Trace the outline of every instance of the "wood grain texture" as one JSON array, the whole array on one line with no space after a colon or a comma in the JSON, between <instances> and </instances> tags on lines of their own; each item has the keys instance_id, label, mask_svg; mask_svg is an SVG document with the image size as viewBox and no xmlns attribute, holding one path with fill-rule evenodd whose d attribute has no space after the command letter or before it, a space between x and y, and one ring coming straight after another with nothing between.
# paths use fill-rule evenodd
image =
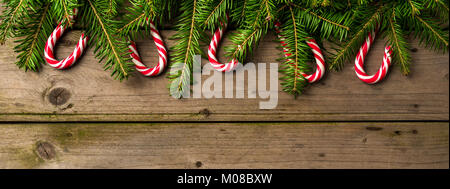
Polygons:
<instances>
[{"instance_id":1,"label":"wood grain texture","mask_svg":"<svg viewBox=\"0 0 450 189\"><path fill-rule=\"evenodd\" d=\"M279 100L277 108L272 110L259 110L259 102L267 99L250 99L246 98L242 99L173 99L169 94L167 88L168 81L166 77L149 78L137 75L124 82L115 81L110 76L110 71L103 71L102 65L95 59L91 48L76 66L66 71L55 70L45 65L40 73L24 72L14 65L15 55L12 49L12 42L0 47L0 72L2 76L0 80L0 121L40 121L44 122L61 121L228 121L297 121L394 120L449 120L449 53L439 54L420 47L417 41L411 40L412 60L411 75L407 77L401 75L399 67L395 65L385 81L376 85L366 85L357 79L352 64L348 63L342 72L330 72L322 81L309 87L305 94L296 99L283 92L279 92ZM274 36L268 35L254 54L253 62L274 63L280 55L280 51L274 48L278 45ZM367 69L369 73L374 73L379 67L383 52L383 41L377 40L368 56ZM57 47L57 57L64 57L72 51L81 32L75 30L63 38ZM151 40L144 40L137 43L145 63L155 65L157 58L155 46ZM173 31L162 31L169 47L174 45L175 41L166 39L174 33ZM208 62L204 59L203 64Z\"/></svg>"},{"instance_id":2,"label":"wood grain texture","mask_svg":"<svg viewBox=\"0 0 450 189\"><path fill-rule=\"evenodd\" d=\"M64 123L42 124L9 124L1 125L0 134L0 168L445 168L449 168L449 124L442 122L370 123L359 123L183 123L123 124L119 123L103 124L74 124Z\"/></svg>"}]
</instances>

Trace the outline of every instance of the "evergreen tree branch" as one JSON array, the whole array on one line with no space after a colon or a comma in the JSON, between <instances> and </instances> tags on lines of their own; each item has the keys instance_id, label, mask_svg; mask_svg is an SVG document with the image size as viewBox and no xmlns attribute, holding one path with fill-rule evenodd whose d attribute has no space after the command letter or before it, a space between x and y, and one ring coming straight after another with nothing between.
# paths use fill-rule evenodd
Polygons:
<instances>
[{"instance_id":1,"label":"evergreen tree branch","mask_svg":"<svg viewBox=\"0 0 450 189\"><path fill-rule=\"evenodd\" d=\"M276 0L249 0L246 9L247 14L245 15L244 22L242 22L243 27L254 28L266 28L271 27L271 21L273 21L274 16L276 10L275 9Z\"/></svg>"},{"instance_id":2,"label":"evergreen tree branch","mask_svg":"<svg viewBox=\"0 0 450 189\"><path fill-rule=\"evenodd\" d=\"M279 46L288 52L281 52L283 57L280 71L286 76L280 78L282 81L283 91L287 92L295 96L299 95L303 93L304 87L308 85L308 83L301 73L304 72L308 72L311 68L305 63L309 60L307 50L309 50L306 44L306 40L308 35L304 30L303 26L299 25L300 20L296 18L299 10L295 10L289 5L289 11L284 17L290 18L282 21L285 23L281 33L280 34L285 39L283 39L286 46ZM285 53L286 54L292 54L286 57Z\"/></svg>"},{"instance_id":3,"label":"evergreen tree branch","mask_svg":"<svg viewBox=\"0 0 450 189\"><path fill-rule=\"evenodd\" d=\"M447 23L449 19L449 13L448 0L428 0L430 1L425 1L425 5L424 5L432 16L438 16L442 24L443 23Z\"/></svg>"},{"instance_id":4,"label":"evergreen tree branch","mask_svg":"<svg viewBox=\"0 0 450 189\"><path fill-rule=\"evenodd\" d=\"M240 15L241 15L241 18L244 18L245 16L246 11L245 11L247 3L248 0L244 0L243 4L242 8L243 7Z\"/></svg>"},{"instance_id":5,"label":"evergreen tree branch","mask_svg":"<svg viewBox=\"0 0 450 189\"><path fill-rule=\"evenodd\" d=\"M170 11L165 10L167 9L171 9L173 5L174 1L172 0L130 0L131 6L127 8L127 14L125 14L124 18L121 22L121 27L117 30L121 36L126 36L131 35L132 38L136 38L137 33L139 35L145 34L148 35L150 30L148 21L151 20L158 26L158 22L171 17L171 15L168 15Z\"/></svg>"},{"instance_id":6,"label":"evergreen tree branch","mask_svg":"<svg viewBox=\"0 0 450 189\"><path fill-rule=\"evenodd\" d=\"M170 81L169 87L170 93L173 97L180 98L188 91L192 80L191 76L192 74L192 68L195 55L203 55L203 52L200 46L200 42L208 37L200 29L197 19L198 9L198 0L189 0L182 2L180 9L182 13L179 17L176 27L177 33L171 38L179 41L172 49L171 58L172 61L170 75L169 77Z\"/></svg>"},{"instance_id":7,"label":"evergreen tree branch","mask_svg":"<svg viewBox=\"0 0 450 189\"><path fill-rule=\"evenodd\" d=\"M442 6L445 10L449 11L448 4L447 6L448 2L447 4L443 1L441 0L435 0L435 2L438 2L440 6Z\"/></svg>"},{"instance_id":8,"label":"evergreen tree branch","mask_svg":"<svg viewBox=\"0 0 450 189\"><path fill-rule=\"evenodd\" d=\"M424 40L426 45L432 45L435 49L445 51L447 50L449 44L448 33L441 30L437 24L430 20L425 20L419 16L417 14L415 17L417 21L414 25L415 26L414 31L416 33L416 37L419 35L422 43Z\"/></svg>"},{"instance_id":9,"label":"evergreen tree branch","mask_svg":"<svg viewBox=\"0 0 450 189\"><path fill-rule=\"evenodd\" d=\"M41 64L44 60L43 53L45 44L47 37L51 34L53 26L52 17L49 10L51 5L48 3L40 4L42 3L37 3L33 9L37 10L35 14L31 13L31 17L26 19L21 23L20 27L25 29L20 30L17 35L19 39L15 41L18 45L14 48L15 52L19 53L18 57L18 61L16 63L18 67L27 71L27 70L38 71Z\"/></svg>"},{"instance_id":10,"label":"evergreen tree branch","mask_svg":"<svg viewBox=\"0 0 450 189\"><path fill-rule=\"evenodd\" d=\"M227 52L227 56L232 58L236 58L239 62L244 62L244 61L248 55L248 53L252 52L251 48L254 46L258 46L257 45L259 41L258 38L262 37L263 30L259 28L254 30L240 29L237 30L237 34L233 34L230 38L234 45L225 47L225 51Z\"/></svg>"},{"instance_id":11,"label":"evergreen tree branch","mask_svg":"<svg viewBox=\"0 0 450 189\"><path fill-rule=\"evenodd\" d=\"M63 13L63 17L65 21L65 22L70 23L70 18L73 14L74 13L70 14L70 11L68 9L68 5L64 2L66 2L65 0L61 0L59 1L63 6L63 10L62 8L64 15Z\"/></svg>"},{"instance_id":12,"label":"evergreen tree branch","mask_svg":"<svg viewBox=\"0 0 450 189\"><path fill-rule=\"evenodd\" d=\"M234 8L231 15L231 19L239 25L242 25L245 19L246 13L247 8L248 10L248 1L250 0L241 0L241 3L235 3L236 6Z\"/></svg>"},{"instance_id":13,"label":"evergreen tree branch","mask_svg":"<svg viewBox=\"0 0 450 189\"><path fill-rule=\"evenodd\" d=\"M211 22L211 18L212 19L214 14L217 13L217 9L226 1L224 0L222 0L214 7L213 11L211 11L207 18L205 20L203 24L206 25ZM214 20L216 20L215 18Z\"/></svg>"},{"instance_id":14,"label":"evergreen tree branch","mask_svg":"<svg viewBox=\"0 0 450 189\"><path fill-rule=\"evenodd\" d=\"M333 59L330 65L330 68L338 71L342 69L344 66L345 61L351 61L351 60L364 41L368 34L370 32L374 31L377 26L379 23L381 17L381 13L384 7L385 6L379 6L376 11L374 11L371 15L363 24L351 38L349 41L344 44L344 46L339 49L336 54L333 55ZM358 19L360 18L356 18L354 19Z\"/></svg>"},{"instance_id":15,"label":"evergreen tree branch","mask_svg":"<svg viewBox=\"0 0 450 189\"><path fill-rule=\"evenodd\" d=\"M136 33L139 29L139 26L143 25L143 23L145 23L146 19L144 11L143 13L137 15L129 21L119 29L118 30L119 33L123 35L126 35L130 33L130 31L135 31Z\"/></svg>"},{"instance_id":16,"label":"evergreen tree branch","mask_svg":"<svg viewBox=\"0 0 450 189\"><path fill-rule=\"evenodd\" d=\"M118 24L111 20L110 20L103 14L98 11L99 7L105 6L106 1L102 1L86 0L85 11L83 18L84 25L87 27L87 34L91 37L90 42L91 44L95 43L95 47L94 52L96 53L96 57L102 60L106 60L105 65L105 70L108 69L113 68L112 77L113 75L115 79L122 80L128 77L130 72L132 72L131 65L129 58L128 48L126 43L123 39L116 37L117 31L116 25Z\"/></svg>"},{"instance_id":17,"label":"evergreen tree branch","mask_svg":"<svg viewBox=\"0 0 450 189\"><path fill-rule=\"evenodd\" d=\"M9 0L5 0L3 1L5 9L0 18L2 22L1 21L0 28L0 44L4 44L7 38L13 37L15 32L14 29L20 22L22 20L28 17L29 17L28 12L28 7L31 2L28 1L30 0L21 0L15 1Z\"/></svg>"},{"instance_id":18,"label":"evergreen tree branch","mask_svg":"<svg viewBox=\"0 0 450 189\"><path fill-rule=\"evenodd\" d=\"M267 15L266 20L270 20L274 18L273 17L271 14L272 8L270 7L274 5L269 5L270 1L269 0L265 0L264 3L264 7L267 13Z\"/></svg>"},{"instance_id":19,"label":"evergreen tree branch","mask_svg":"<svg viewBox=\"0 0 450 189\"><path fill-rule=\"evenodd\" d=\"M340 40L344 40L347 36L347 35L350 30L350 26L352 22L351 15L352 17L352 11L330 11L328 7L326 8L306 8L302 5L292 3L288 3L291 5L296 7L300 9L301 18L301 24L304 25L306 30L311 33L319 33L321 38L330 39L328 38L333 37Z\"/></svg>"},{"instance_id":20,"label":"evergreen tree branch","mask_svg":"<svg viewBox=\"0 0 450 189\"><path fill-rule=\"evenodd\" d=\"M411 60L410 55L408 51L408 48L407 43L404 37L402 32L401 27L395 20L396 18L395 14L395 10L391 10L393 11L388 19L388 29L387 31L388 35L388 40L393 49L393 53L394 52L392 56L395 61L396 62L400 63L402 72L404 75L408 75L410 71L409 67Z\"/></svg>"},{"instance_id":21,"label":"evergreen tree branch","mask_svg":"<svg viewBox=\"0 0 450 189\"><path fill-rule=\"evenodd\" d=\"M260 41L266 34L269 28L273 27L272 23L274 18L275 10L275 0L249 0L245 8L247 13L241 22L241 24L235 33L233 33L230 37L232 44L225 47L226 55L227 57L236 59L240 62L244 62L247 57L252 54L253 48L257 47Z\"/></svg>"},{"instance_id":22,"label":"evergreen tree branch","mask_svg":"<svg viewBox=\"0 0 450 189\"><path fill-rule=\"evenodd\" d=\"M104 14L110 18L117 14L117 1L115 0L107 0L108 2L108 7L104 10Z\"/></svg>"},{"instance_id":23,"label":"evergreen tree branch","mask_svg":"<svg viewBox=\"0 0 450 189\"><path fill-rule=\"evenodd\" d=\"M418 4L418 3L412 0L407 0L407 1L411 8L411 15L414 16L417 14L420 14L420 11L418 7L417 8Z\"/></svg>"},{"instance_id":24,"label":"evergreen tree branch","mask_svg":"<svg viewBox=\"0 0 450 189\"><path fill-rule=\"evenodd\" d=\"M226 21L228 12L231 10L232 2L232 0L199 0L198 5L199 5L197 17L197 22L200 23L201 27L210 29L212 32L223 23Z\"/></svg>"},{"instance_id":25,"label":"evergreen tree branch","mask_svg":"<svg viewBox=\"0 0 450 189\"><path fill-rule=\"evenodd\" d=\"M60 22L69 26L71 26L73 24L74 20L71 19L74 13L74 8L75 8L79 7L78 0L53 0L51 3L51 9L52 13L58 22Z\"/></svg>"},{"instance_id":26,"label":"evergreen tree branch","mask_svg":"<svg viewBox=\"0 0 450 189\"><path fill-rule=\"evenodd\" d=\"M296 24L296 20L294 14L292 10L292 7L289 7L291 15L293 25L294 29L293 31L294 31L295 50L294 57L295 55L295 60L294 64L295 70L294 72L295 76L299 75L299 68L298 64L299 58L298 56L299 54L298 47L297 49L299 43L298 40L298 33ZM295 80L293 87L295 89L297 85L297 80Z\"/></svg>"},{"instance_id":27,"label":"evergreen tree branch","mask_svg":"<svg viewBox=\"0 0 450 189\"><path fill-rule=\"evenodd\" d=\"M343 29L348 31L351 29L348 26L342 25L332 21L328 19L321 16L314 12L304 8L300 8L309 14L325 22L335 26Z\"/></svg>"}]
</instances>

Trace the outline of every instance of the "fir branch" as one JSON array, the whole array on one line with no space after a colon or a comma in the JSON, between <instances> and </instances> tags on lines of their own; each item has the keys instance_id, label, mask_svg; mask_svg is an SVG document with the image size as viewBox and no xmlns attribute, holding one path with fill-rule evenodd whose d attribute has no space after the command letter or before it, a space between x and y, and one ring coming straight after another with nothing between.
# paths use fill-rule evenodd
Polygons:
<instances>
[{"instance_id":1,"label":"fir branch","mask_svg":"<svg viewBox=\"0 0 450 189\"><path fill-rule=\"evenodd\" d=\"M430 1L425 1L424 7L426 7L429 13L433 16L438 16L440 19L441 23L447 23L449 19L449 13L448 0L428 0Z\"/></svg>"},{"instance_id":2,"label":"fir branch","mask_svg":"<svg viewBox=\"0 0 450 189\"><path fill-rule=\"evenodd\" d=\"M158 9L162 10L163 11L159 11L159 16L161 23L165 21L171 21L175 15L177 17L179 5L180 4L178 0L157 0L162 2L160 7Z\"/></svg>"},{"instance_id":3,"label":"fir branch","mask_svg":"<svg viewBox=\"0 0 450 189\"><path fill-rule=\"evenodd\" d=\"M323 0L321 4L322 8L323 7L331 6L332 2L329 1L331 0Z\"/></svg>"},{"instance_id":4,"label":"fir branch","mask_svg":"<svg viewBox=\"0 0 450 189\"><path fill-rule=\"evenodd\" d=\"M235 3L236 6L233 9L231 15L231 19L239 25L242 25L245 19L246 13L246 9L248 9L248 1L250 0L242 0L241 3Z\"/></svg>"},{"instance_id":5,"label":"fir branch","mask_svg":"<svg viewBox=\"0 0 450 189\"><path fill-rule=\"evenodd\" d=\"M408 5L409 4L411 11L410 11L412 16L415 16L416 14L420 14L420 11L418 7L418 3L412 0L407 0Z\"/></svg>"},{"instance_id":6,"label":"fir branch","mask_svg":"<svg viewBox=\"0 0 450 189\"><path fill-rule=\"evenodd\" d=\"M3 2L5 10L0 17L1 22L0 27L0 44L4 44L7 39L11 37L14 37L15 33L15 28L23 19L28 18L29 18L28 10L29 4L33 3L29 0L3 0Z\"/></svg>"},{"instance_id":7,"label":"fir branch","mask_svg":"<svg viewBox=\"0 0 450 189\"><path fill-rule=\"evenodd\" d=\"M123 0L98 0L94 1L98 7L97 6L97 11L106 18L111 19L118 15L118 8L122 6L123 4Z\"/></svg>"},{"instance_id":8,"label":"fir branch","mask_svg":"<svg viewBox=\"0 0 450 189\"><path fill-rule=\"evenodd\" d=\"M60 22L64 24L68 24L70 26L72 25L74 21L70 18L74 15L73 9L79 7L78 0L53 0L51 4L51 9L52 13L58 22Z\"/></svg>"},{"instance_id":9,"label":"fir branch","mask_svg":"<svg viewBox=\"0 0 450 189\"><path fill-rule=\"evenodd\" d=\"M206 28L207 28L213 32L222 23L227 19L227 13L231 10L232 4L232 0L199 0L198 5L199 5L197 17L197 22L200 23L201 27Z\"/></svg>"},{"instance_id":10,"label":"fir branch","mask_svg":"<svg viewBox=\"0 0 450 189\"><path fill-rule=\"evenodd\" d=\"M262 36L264 32L264 30L260 28L258 28L253 30L243 29L238 29L235 34L232 34L230 38L233 44L232 46L227 46L226 45L225 50L227 53L227 57L235 58L236 59L240 62L244 62L247 57L251 54L253 50L252 49L253 47L258 46L259 41Z\"/></svg>"},{"instance_id":11,"label":"fir branch","mask_svg":"<svg viewBox=\"0 0 450 189\"><path fill-rule=\"evenodd\" d=\"M410 55L408 49L407 43L404 37L402 32L401 27L396 21L395 10L393 10L389 18L388 19L388 28L387 32L388 40L393 49L393 53L394 52L392 56L394 61L400 63L402 72L404 75L408 75L410 71L409 67L411 60Z\"/></svg>"},{"instance_id":12,"label":"fir branch","mask_svg":"<svg viewBox=\"0 0 450 189\"><path fill-rule=\"evenodd\" d=\"M246 9L247 14L246 14L243 22L242 23L243 26L241 28L247 27L248 29L255 28L267 28L272 26L271 22L272 23L276 9L275 2L277 0L249 0Z\"/></svg>"},{"instance_id":13,"label":"fir branch","mask_svg":"<svg viewBox=\"0 0 450 189\"><path fill-rule=\"evenodd\" d=\"M394 7L398 10L398 17L400 18L413 17L416 15L420 15L422 8L423 10L422 3L417 1L418 0L404 0L399 2L395 1L388 3L389 4Z\"/></svg>"},{"instance_id":14,"label":"fir branch","mask_svg":"<svg viewBox=\"0 0 450 189\"><path fill-rule=\"evenodd\" d=\"M443 51L447 51L449 43L448 32L444 32L439 28L438 24L431 20L425 20L419 16L417 14L415 17L417 21L414 25L415 26L414 30L415 34L415 36L420 38L420 43L425 42L426 46L432 45L434 49L435 49L439 51L441 50Z\"/></svg>"},{"instance_id":15,"label":"fir branch","mask_svg":"<svg viewBox=\"0 0 450 189\"><path fill-rule=\"evenodd\" d=\"M309 14L325 22L335 26L343 29L349 31L350 29L349 27L338 23L334 22L333 21L323 17L312 11L308 9L302 8L302 10L303 10Z\"/></svg>"},{"instance_id":16,"label":"fir branch","mask_svg":"<svg viewBox=\"0 0 450 189\"><path fill-rule=\"evenodd\" d=\"M152 5L153 1L148 2L141 0L130 0L131 6L127 8L127 15L126 13L122 22L121 21L121 26L118 30L118 33L122 36L126 36L130 35L134 38L135 38L135 34L139 34L141 27L146 25L149 18L147 15L154 15L154 12L150 12L154 9L150 7L150 10L147 14L145 10L149 6L153 7Z\"/></svg>"},{"instance_id":17,"label":"fir branch","mask_svg":"<svg viewBox=\"0 0 450 189\"><path fill-rule=\"evenodd\" d=\"M73 11L71 14L68 8L68 5L65 3L68 1L62 0L58 0L60 1L56 1L58 2L62 3L60 4L63 5L61 10L63 10L63 15L64 21L62 22L70 23L70 20L72 19L70 19L73 14ZM55 4L57 4L56 2Z\"/></svg>"},{"instance_id":18,"label":"fir branch","mask_svg":"<svg viewBox=\"0 0 450 189\"><path fill-rule=\"evenodd\" d=\"M104 11L103 11L104 13L107 17L111 18L116 15L117 15L117 8L118 4L117 0L106 0L108 1L108 5Z\"/></svg>"},{"instance_id":19,"label":"fir branch","mask_svg":"<svg viewBox=\"0 0 450 189\"><path fill-rule=\"evenodd\" d=\"M307 51L309 48L306 44L306 40L308 36L303 27L304 26L299 25L300 21L301 20L296 17L298 10L293 10L292 6L289 6L289 12L282 16L289 18L288 20L283 20L284 26L280 35L284 36L284 42L287 46L279 46L287 50L287 52L282 52L283 60L280 71L286 76L280 78L282 81L283 91L287 92L295 96L299 95L303 93L304 87L308 85L308 83L301 73L310 71L312 69L305 63L309 60ZM286 58L285 54L292 54Z\"/></svg>"},{"instance_id":20,"label":"fir branch","mask_svg":"<svg viewBox=\"0 0 450 189\"><path fill-rule=\"evenodd\" d=\"M321 38L330 39L328 38L333 37L337 39L342 40L346 38L350 29L349 25L352 23L351 16L352 15L350 11L343 12L335 11L330 11L326 9L309 9L296 5L296 6L302 10L300 13L301 24L304 25L308 32L313 33L319 33Z\"/></svg>"},{"instance_id":21,"label":"fir branch","mask_svg":"<svg viewBox=\"0 0 450 189\"><path fill-rule=\"evenodd\" d=\"M199 27L197 22L198 6L198 0L190 0L186 1L183 1L180 8L181 14L178 19L179 20L176 26L177 33L171 38L179 41L172 49L171 58L172 61L169 79L170 79L169 89L172 96L180 99L187 91L191 83L192 68L195 55L203 55L200 45L200 41L207 38Z\"/></svg>"},{"instance_id":22,"label":"fir branch","mask_svg":"<svg viewBox=\"0 0 450 189\"><path fill-rule=\"evenodd\" d=\"M90 43L95 45L94 53L96 53L96 57L100 59L106 61L104 66L105 70L108 69L113 69L112 75L115 79L122 80L129 77L129 73L133 71L129 56L128 49L126 42L122 38L118 38L117 33L117 23L111 20L106 16L99 11L99 7L105 6L106 1L100 1L86 0L85 11L83 15L83 22L86 27L87 32L90 37Z\"/></svg>"},{"instance_id":23,"label":"fir branch","mask_svg":"<svg viewBox=\"0 0 450 189\"><path fill-rule=\"evenodd\" d=\"M298 55L299 57L298 43L299 45L298 33L296 24L296 20L294 14L292 10L292 7L289 7L291 15L292 21L292 25L294 29L293 31L294 31L295 51L294 55L295 57L295 58L294 66L295 70L294 72L295 76L300 75L298 67L299 69L298 63L299 59ZM294 89L292 90L295 90L297 85L297 81L295 81L293 87Z\"/></svg>"},{"instance_id":24,"label":"fir branch","mask_svg":"<svg viewBox=\"0 0 450 189\"><path fill-rule=\"evenodd\" d=\"M242 17L240 18L244 18L245 16L246 11L245 11L247 3L248 3L248 0L244 0L242 8L243 9L239 12L241 12L240 16Z\"/></svg>"},{"instance_id":25,"label":"fir branch","mask_svg":"<svg viewBox=\"0 0 450 189\"><path fill-rule=\"evenodd\" d=\"M212 11L211 10L208 16L203 23L204 25L208 25L208 23L209 23L213 20L217 20L217 16L214 17L215 19L211 19L213 18L213 15L214 15L220 11L217 11L217 10L220 6L224 4L225 0L221 0L214 8Z\"/></svg>"},{"instance_id":26,"label":"fir branch","mask_svg":"<svg viewBox=\"0 0 450 189\"><path fill-rule=\"evenodd\" d=\"M441 7L447 11L449 11L448 4L447 6L448 2L447 3L441 0L435 0L435 2L437 2Z\"/></svg>"},{"instance_id":27,"label":"fir branch","mask_svg":"<svg viewBox=\"0 0 450 189\"><path fill-rule=\"evenodd\" d=\"M247 57L252 54L253 48L257 47L261 39L266 35L269 28L273 27L272 23L274 18L275 11L275 4L274 0L249 0L245 8L247 13L240 26L235 33L230 36L230 40L232 41L232 44L225 47L226 55L227 57L236 59L240 62L244 62Z\"/></svg>"},{"instance_id":28,"label":"fir branch","mask_svg":"<svg viewBox=\"0 0 450 189\"><path fill-rule=\"evenodd\" d=\"M51 33L54 26L52 18L49 11L50 7L50 3L45 3L43 4L39 3L34 5L35 12L30 13L31 17L24 20L19 27L23 28L18 32L17 36L19 39L15 41L18 45L14 48L15 52L19 53L18 57L18 61L16 63L18 67L27 71L27 70L38 71L42 62L44 62L43 52L44 48L47 38Z\"/></svg>"},{"instance_id":29,"label":"fir branch","mask_svg":"<svg viewBox=\"0 0 450 189\"><path fill-rule=\"evenodd\" d=\"M257 15L254 20L254 23L250 26L255 27L260 27L261 21L267 20L271 20L273 17L271 14L271 6L268 4L272 1L266 0L262 0L259 5L260 5L259 8L260 11L257 11ZM264 17L264 19L260 19L261 15L265 16Z\"/></svg>"},{"instance_id":30,"label":"fir branch","mask_svg":"<svg viewBox=\"0 0 450 189\"><path fill-rule=\"evenodd\" d=\"M145 13L144 12L136 15L133 15L133 17L129 17L130 20L125 22L126 23L121 25L124 25L119 29L118 30L119 34L123 35L127 35L132 31L136 32L139 31L140 27L140 26L144 25L144 24L146 21Z\"/></svg>"},{"instance_id":31,"label":"fir branch","mask_svg":"<svg viewBox=\"0 0 450 189\"><path fill-rule=\"evenodd\" d=\"M171 0L130 0L131 6L127 8L127 12L121 22L121 27L117 30L121 36L126 36L130 35L132 38L136 38L138 34L139 35L148 35L150 31L149 26L148 20L154 21L155 25L158 25L158 21L162 22L162 20L167 19L171 17L170 12L165 9L171 9L175 1Z\"/></svg>"},{"instance_id":32,"label":"fir branch","mask_svg":"<svg viewBox=\"0 0 450 189\"><path fill-rule=\"evenodd\" d=\"M379 6L376 11L373 12L369 18L363 24L351 38L351 39L344 44L344 46L339 49L336 54L333 55L333 59L330 64L330 68L338 71L342 69L346 60L350 61L358 50L365 39L368 33L374 31L376 27L379 23L381 17L381 13L384 7L383 6ZM360 13L363 15L366 13ZM358 17L354 19L359 19Z\"/></svg>"},{"instance_id":33,"label":"fir branch","mask_svg":"<svg viewBox=\"0 0 450 189\"><path fill-rule=\"evenodd\" d=\"M260 18L261 12L262 11L257 11L257 14L256 19L253 19L254 21L252 25L251 23L251 27L256 28L258 23L259 18L258 20L259 16Z\"/></svg>"},{"instance_id":34,"label":"fir branch","mask_svg":"<svg viewBox=\"0 0 450 189\"><path fill-rule=\"evenodd\" d=\"M266 20L270 20L274 18L273 17L271 14L272 8L270 8L274 5L270 5L270 2L272 1L266 0L262 3L264 3L264 7L267 13L267 15Z\"/></svg>"}]
</instances>

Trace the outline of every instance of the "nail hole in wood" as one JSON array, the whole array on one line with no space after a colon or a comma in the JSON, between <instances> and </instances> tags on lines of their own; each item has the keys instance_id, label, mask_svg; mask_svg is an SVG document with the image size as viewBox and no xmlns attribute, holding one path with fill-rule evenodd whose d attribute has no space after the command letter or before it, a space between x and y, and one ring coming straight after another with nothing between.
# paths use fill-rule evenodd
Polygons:
<instances>
[{"instance_id":1,"label":"nail hole in wood","mask_svg":"<svg viewBox=\"0 0 450 189\"><path fill-rule=\"evenodd\" d=\"M197 161L195 164L197 168L200 168L202 166L202 162L201 161Z\"/></svg>"}]
</instances>

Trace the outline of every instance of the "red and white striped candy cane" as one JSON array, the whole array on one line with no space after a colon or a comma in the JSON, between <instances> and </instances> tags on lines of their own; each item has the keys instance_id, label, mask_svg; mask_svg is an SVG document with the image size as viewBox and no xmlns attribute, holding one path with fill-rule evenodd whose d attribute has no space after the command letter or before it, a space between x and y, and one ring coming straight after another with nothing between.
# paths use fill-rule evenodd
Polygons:
<instances>
[{"instance_id":1,"label":"red and white striped candy cane","mask_svg":"<svg viewBox=\"0 0 450 189\"><path fill-rule=\"evenodd\" d=\"M369 50L375 38L376 32L371 32L368 36L356 57L355 62L355 70L356 74L360 80L368 84L374 84L384 79L388 72L389 68L391 64L391 57L392 51L390 46L386 46L384 54L383 61L380 68L379 69L376 74L370 76L366 74L366 73L363 67L364 67L364 61L365 57Z\"/></svg>"},{"instance_id":2,"label":"red and white striped candy cane","mask_svg":"<svg viewBox=\"0 0 450 189\"><path fill-rule=\"evenodd\" d=\"M81 56L86 48L87 44L88 37L83 34L81 36L74 50L69 56L59 62L54 56L54 47L59 38L63 35L66 28L68 24L64 24L64 27L61 22L52 33L48 39L45 46L44 53L46 62L52 67L58 69L64 69L68 68L74 64ZM70 21L71 23L74 19L78 11L77 9L72 10L74 11L73 16L72 15Z\"/></svg>"},{"instance_id":3,"label":"red and white striped candy cane","mask_svg":"<svg viewBox=\"0 0 450 189\"><path fill-rule=\"evenodd\" d=\"M131 41L130 40L129 50L131 53L130 55L132 59L132 61L135 65L136 69L142 74L146 76L156 76L162 73L165 68L167 64L167 52L162 38L160 34L156 28L153 22L150 21L150 24L151 34L158 51L159 55L159 60L158 65L152 68L148 68L143 64L138 52L137 49L135 42Z\"/></svg>"},{"instance_id":4,"label":"red and white striped candy cane","mask_svg":"<svg viewBox=\"0 0 450 189\"><path fill-rule=\"evenodd\" d=\"M317 43L314 39L308 39L307 44L311 49L314 55L316 62L317 67L315 73L309 75L305 73L297 73L302 75L303 77L307 79L309 83L313 83L321 79L326 71L325 68L325 63L322 51L321 50ZM276 24L275 22L275 30L278 35L279 40L283 47L283 51L286 58L287 57L293 55L289 53L289 49L286 47L287 43L285 42L286 38L280 34L281 32L281 28L280 30L281 23L277 22ZM296 76L300 77L300 75ZM292 60L287 60L290 61Z\"/></svg>"},{"instance_id":5,"label":"red and white striped candy cane","mask_svg":"<svg viewBox=\"0 0 450 189\"><path fill-rule=\"evenodd\" d=\"M227 72L232 71L236 68L238 64L238 60L234 58L228 63L223 64L219 62L216 56L217 50L217 48L223 36L223 33L227 26L227 24L225 23L226 24L221 24L221 26L217 28L217 29L214 34L208 49L208 55L209 61L213 68L218 71L223 72ZM226 23L227 21L228 23L228 15L227 18Z\"/></svg>"}]
</instances>

